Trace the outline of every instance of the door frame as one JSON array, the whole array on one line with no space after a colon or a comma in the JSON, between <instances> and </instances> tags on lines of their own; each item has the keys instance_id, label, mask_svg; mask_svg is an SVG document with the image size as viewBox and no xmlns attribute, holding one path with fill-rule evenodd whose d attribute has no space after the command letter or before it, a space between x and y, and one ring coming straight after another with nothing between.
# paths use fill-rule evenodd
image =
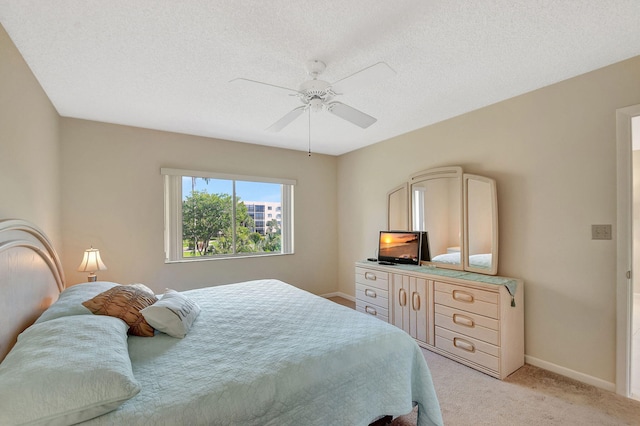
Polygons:
<instances>
[{"instance_id":1,"label":"door frame","mask_svg":"<svg viewBox=\"0 0 640 426\"><path fill-rule=\"evenodd\" d=\"M616 157L617 175L617 228L616 232L617 244L616 277L616 306L617 310L616 327L616 392L626 397L631 397L630 369L633 290L632 271L633 252L632 219L633 194L632 151L632 118L640 114L640 104L616 110L616 143L617 153Z\"/></svg>"}]
</instances>

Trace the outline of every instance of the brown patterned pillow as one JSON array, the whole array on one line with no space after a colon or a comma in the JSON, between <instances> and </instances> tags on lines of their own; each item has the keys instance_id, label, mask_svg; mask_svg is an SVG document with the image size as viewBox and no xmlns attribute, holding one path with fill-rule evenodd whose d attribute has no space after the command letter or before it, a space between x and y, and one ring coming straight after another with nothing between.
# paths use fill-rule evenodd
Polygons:
<instances>
[{"instance_id":1,"label":"brown patterned pillow","mask_svg":"<svg viewBox=\"0 0 640 426\"><path fill-rule=\"evenodd\" d=\"M87 308L94 314L99 315L105 315L119 318L126 322L129 326L128 334L146 337L152 337L154 334L154 328L150 326L140 312L140 310L155 303L158 299L154 295L133 286L123 286L119 285L103 292L91 299L82 303Z\"/></svg>"}]
</instances>

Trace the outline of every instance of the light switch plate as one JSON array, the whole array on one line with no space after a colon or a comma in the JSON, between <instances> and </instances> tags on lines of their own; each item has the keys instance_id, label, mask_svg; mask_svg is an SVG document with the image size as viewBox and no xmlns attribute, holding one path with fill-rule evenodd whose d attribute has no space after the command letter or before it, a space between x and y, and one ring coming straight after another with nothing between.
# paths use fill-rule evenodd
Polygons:
<instances>
[{"instance_id":1,"label":"light switch plate","mask_svg":"<svg viewBox=\"0 0 640 426\"><path fill-rule=\"evenodd\" d=\"M592 240L612 240L612 225L608 224L609 225L592 225Z\"/></svg>"}]
</instances>

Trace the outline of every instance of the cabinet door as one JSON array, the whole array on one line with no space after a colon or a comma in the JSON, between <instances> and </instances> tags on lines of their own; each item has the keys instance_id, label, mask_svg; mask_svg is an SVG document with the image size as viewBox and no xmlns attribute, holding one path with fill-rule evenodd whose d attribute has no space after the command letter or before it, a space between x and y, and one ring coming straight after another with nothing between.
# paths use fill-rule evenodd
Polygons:
<instances>
[{"instance_id":1,"label":"cabinet door","mask_svg":"<svg viewBox=\"0 0 640 426\"><path fill-rule=\"evenodd\" d=\"M410 277L409 298L407 305L408 311L409 311L410 323L409 327L411 336L420 341L426 343L428 342L428 318L427 311L429 300L428 301L427 283L426 279L413 277Z\"/></svg>"},{"instance_id":2,"label":"cabinet door","mask_svg":"<svg viewBox=\"0 0 640 426\"><path fill-rule=\"evenodd\" d=\"M392 323L396 326L404 330L414 338L424 343L428 343L428 302L427 279L397 274L392 274L392 295L393 301Z\"/></svg>"},{"instance_id":3,"label":"cabinet door","mask_svg":"<svg viewBox=\"0 0 640 426\"><path fill-rule=\"evenodd\" d=\"M409 322L410 320L408 306L410 302L409 297L410 287L409 283L410 279L408 276L397 274L392 274L392 305L393 310L392 315L392 324L402 329L408 333L410 333L410 327Z\"/></svg>"}]
</instances>

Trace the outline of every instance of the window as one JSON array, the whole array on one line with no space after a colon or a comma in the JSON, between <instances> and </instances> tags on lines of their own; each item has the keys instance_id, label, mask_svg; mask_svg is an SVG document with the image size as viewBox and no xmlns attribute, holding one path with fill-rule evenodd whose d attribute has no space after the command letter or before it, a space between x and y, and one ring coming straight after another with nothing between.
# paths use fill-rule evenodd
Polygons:
<instances>
[{"instance_id":1,"label":"window","mask_svg":"<svg viewBox=\"0 0 640 426\"><path fill-rule=\"evenodd\" d=\"M163 168L165 196L165 257L167 262L214 259L234 257L288 254L293 253L293 194L294 180L242 176ZM265 211L275 209L282 212L282 220L265 219Z\"/></svg>"}]
</instances>

